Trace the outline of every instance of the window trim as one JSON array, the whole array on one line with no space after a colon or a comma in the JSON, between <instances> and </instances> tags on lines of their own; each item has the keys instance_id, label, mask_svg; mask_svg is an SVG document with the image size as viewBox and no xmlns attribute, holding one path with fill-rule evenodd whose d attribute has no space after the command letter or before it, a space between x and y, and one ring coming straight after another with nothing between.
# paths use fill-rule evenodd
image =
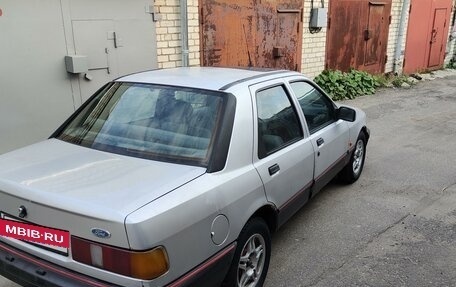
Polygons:
<instances>
[{"instance_id":1,"label":"window trim","mask_svg":"<svg viewBox=\"0 0 456 287\"><path fill-rule=\"evenodd\" d=\"M167 85L156 83L150 83L126 81L113 81L107 83L99 89L90 97L55 130L48 139L57 139L62 133L88 105L92 104L96 97L112 88L117 84L134 84L149 85L167 87L173 87L185 90L192 89L203 91L213 94L217 94L222 100L219 107L220 113L214 129L210 144L208 148L206 159L194 159L175 156L162 156L157 154L151 153L141 156L142 151L116 151L117 147L112 147L109 151L97 149L92 147L87 147L88 148L116 154L149 160L197 166L206 168L208 173L220 171L225 167L228 156L229 145L231 140L236 106L236 99L234 95L228 92L222 91L202 89L190 87ZM72 144L71 142L63 141L66 143ZM83 144L77 146L85 147Z\"/></svg>"},{"instance_id":2,"label":"window trim","mask_svg":"<svg viewBox=\"0 0 456 287\"><path fill-rule=\"evenodd\" d=\"M302 82L306 83L313 87L316 90L324 97L328 100L331 105L333 109L334 114L333 119L331 122L327 122L326 124L318 126L318 127L311 130L308 123L306 117L305 119L305 114L300 105L300 108L303 114L306 125L310 135L311 135L317 132L338 121L335 111L336 111L338 107L332 99L328 96L326 92L313 82L307 79L294 79L289 81L288 81L291 91L298 102L299 102L299 100L294 91L292 87L292 83Z\"/></svg>"},{"instance_id":3,"label":"window trim","mask_svg":"<svg viewBox=\"0 0 456 287\"><path fill-rule=\"evenodd\" d=\"M302 120L297 109L296 104L294 98L294 94L291 94L285 82L281 81L279 82L262 87L255 90L255 95L253 103L255 107L255 112L254 116L256 125L256 130L257 130L256 134L257 142L256 141L257 155L258 159L263 159L300 141L305 138L305 132ZM261 154L260 143L260 134L258 112L258 104L257 106L258 98L258 93L276 87L282 87L289 102L291 107L295 113L301 135L279 146L268 152Z\"/></svg>"}]
</instances>

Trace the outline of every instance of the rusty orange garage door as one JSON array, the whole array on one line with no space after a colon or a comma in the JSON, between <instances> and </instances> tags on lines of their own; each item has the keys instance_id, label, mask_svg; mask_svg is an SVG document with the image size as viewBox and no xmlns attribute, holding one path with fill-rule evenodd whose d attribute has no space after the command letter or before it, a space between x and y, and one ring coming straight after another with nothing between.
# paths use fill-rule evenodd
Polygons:
<instances>
[{"instance_id":1,"label":"rusty orange garage door","mask_svg":"<svg viewBox=\"0 0 456 287\"><path fill-rule=\"evenodd\" d=\"M392 0L377 1L357 0L331 0L329 4L329 15L327 39L326 60L326 68L346 71L352 68L367 71L371 73L383 73L387 59L386 54Z\"/></svg>"},{"instance_id":2,"label":"rusty orange garage door","mask_svg":"<svg viewBox=\"0 0 456 287\"><path fill-rule=\"evenodd\" d=\"M201 28L202 62L204 66L256 67L288 69L293 70L300 70L301 63L302 31L302 0L273 0L269 1L253 0L200 0L201 14Z\"/></svg>"}]
</instances>

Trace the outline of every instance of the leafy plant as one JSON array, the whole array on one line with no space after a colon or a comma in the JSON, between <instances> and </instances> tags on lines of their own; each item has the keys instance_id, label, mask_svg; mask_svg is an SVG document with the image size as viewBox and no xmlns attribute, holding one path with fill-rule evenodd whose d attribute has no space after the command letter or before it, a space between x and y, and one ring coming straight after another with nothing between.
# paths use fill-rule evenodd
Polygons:
<instances>
[{"instance_id":1,"label":"leafy plant","mask_svg":"<svg viewBox=\"0 0 456 287\"><path fill-rule=\"evenodd\" d=\"M391 80L392 85L395 87L401 87L403 83L412 84L409 81L407 76L405 75L400 75L398 76L394 76Z\"/></svg>"},{"instance_id":2,"label":"leafy plant","mask_svg":"<svg viewBox=\"0 0 456 287\"><path fill-rule=\"evenodd\" d=\"M451 59L450 60L448 64L447 64L446 68L451 69L456 69L456 57Z\"/></svg>"},{"instance_id":3,"label":"leafy plant","mask_svg":"<svg viewBox=\"0 0 456 287\"><path fill-rule=\"evenodd\" d=\"M353 69L348 72L343 72L336 70L325 70L313 80L335 100L352 99L358 96L371 94L375 93L376 89L382 85L376 77L365 72Z\"/></svg>"}]
</instances>

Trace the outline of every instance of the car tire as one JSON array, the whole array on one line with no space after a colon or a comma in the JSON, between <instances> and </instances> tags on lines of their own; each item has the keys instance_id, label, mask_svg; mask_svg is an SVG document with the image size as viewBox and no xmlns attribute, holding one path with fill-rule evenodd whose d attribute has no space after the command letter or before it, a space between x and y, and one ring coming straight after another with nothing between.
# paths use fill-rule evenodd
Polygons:
<instances>
[{"instance_id":1,"label":"car tire","mask_svg":"<svg viewBox=\"0 0 456 287\"><path fill-rule=\"evenodd\" d=\"M228 287L262 287L268 270L271 252L271 240L270 231L265 221L260 218L254 218L249 220L242 230L239 236L236 249L230 269L224 281L223 286Z\"/></svg>"},{"instance_id":2,"label":"car tire","mask_svg":"<svg viewBox=\"0 0 456 287\"><path fill-rule=\"evenodd\" d=\"M345 166L341 172L340 171L339 177L342 181L349 184L353 183L358 180L362 172L364 165L366 153L366 137L363 131L361 131L357 139L354 150L351 155L349 163Z\"/></svg>"}]
</instances>

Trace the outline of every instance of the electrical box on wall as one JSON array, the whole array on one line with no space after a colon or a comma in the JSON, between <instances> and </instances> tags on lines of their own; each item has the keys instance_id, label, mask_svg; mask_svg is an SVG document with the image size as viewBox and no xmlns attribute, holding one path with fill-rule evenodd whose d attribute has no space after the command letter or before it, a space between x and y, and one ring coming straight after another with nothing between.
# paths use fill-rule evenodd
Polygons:
<instances>
[{"instance_id":1,"label":"electrical box on wall","mask_svg":"<svg viewBox=\"0 0 456 287\"><path fill-rule=\"evenodd\" d=\"M327 27L327 8L313 8L311 11L311 17L310 24L310 28L323 28Z\"/></svg>"},{"instance_id":2,"label":"electrical box on wall","mask_svg":"<svg viewBox=\"0 0 456 287\"><path fill-rule=\"evenodd\" d=\"M65 56L65 61L67 72L76 74L81 73L86 73L88 70L88 61L87 56L75 55L67 55L69 56Z\"/></svg>"}]
</instances>

